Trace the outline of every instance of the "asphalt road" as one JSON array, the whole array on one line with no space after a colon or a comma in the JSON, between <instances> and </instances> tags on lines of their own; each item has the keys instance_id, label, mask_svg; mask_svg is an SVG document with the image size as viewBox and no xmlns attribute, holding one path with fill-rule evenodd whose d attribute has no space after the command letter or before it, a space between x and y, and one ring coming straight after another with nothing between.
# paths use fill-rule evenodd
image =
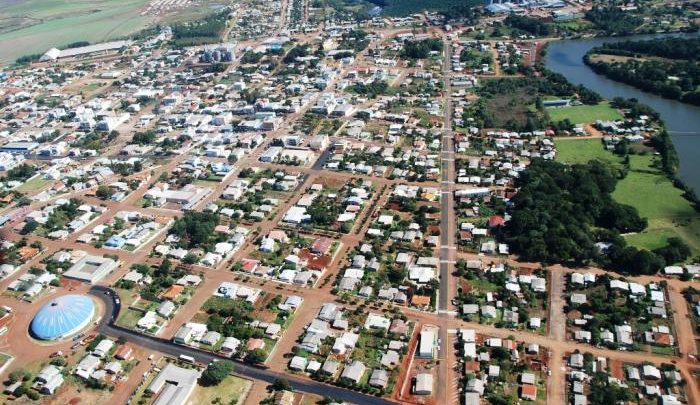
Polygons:
<instances>
[{"instance_id":1,"label":"asphalt road","mask_svg":"<svg viewBox=\"0 0 700 405\"><path fill-rule=\"evenodd\" d=\"M114 323L118 316L122 304L115 301L116 293L108 288L100 286L93 286L89 292L104 303L105 314L97 330L101 333L116 338L122 338L131 343L141 347L176 357L180 355L187 355L193 357L197 363L208 364L214 360L231 359L191 347L178 345L168 340L146 335L118 326ZM329 396L340 400L358 404L374 404L378 405L391 404L395 402L338 387L300 378L290 375L248 365L236 360L235 374L245 377L272 383L275 379L283 378L289 381L295 390L323 396Z\"/></svg>"}]
</instances>

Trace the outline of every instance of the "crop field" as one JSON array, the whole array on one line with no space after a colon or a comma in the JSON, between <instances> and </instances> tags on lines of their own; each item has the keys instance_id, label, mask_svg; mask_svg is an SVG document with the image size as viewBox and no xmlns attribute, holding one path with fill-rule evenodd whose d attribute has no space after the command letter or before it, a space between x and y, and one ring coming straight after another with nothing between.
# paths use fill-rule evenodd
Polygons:
<instances>
[{"instance_id":1,"label":"crop field","mask_svg":"<svg viewBox=\"0 0 700 405\"><path fill-rule=\"evenodd\" d=\"M40 54L52 47L60 47L79 41L99 42L124 36L140 30L149 24L152 18L139 15L139 11L149 0L100 0L90 1L80 0L76 1L46 0L0 0L0 7L5 15L12 18L0 20L0 41L3 45L0 49L0 63L9 63L21 56L31 54Z\"/></svg>"},{"instance_id":2,"label":"crop field","mask_svg":"<svg viewBox=\"0 0 700 405\"><path fill-rule=\"evenodd\" d=\"M81 41L96 43L125 37L141 30L157 22L196 18L215 11L215 6L220 7L220 1L204 0L205 6L200 3L183 9L171 10L161 15L151 13L143 15L151 0L0 0L0 44L0 65L8 64L25 55L42 54L51 47L61 48L69 44Z\"/></svg>"},{"instance_id":3,"label":"crop field","mask_svg":"<svg viewBox=\"0 0 700 405\"><path fill-rule=\"evenodd\" d=\"M577 124L594 123L596 120L611 121L622 119L622 115L617 110L613 108L606 102L603 102L597 105L581 105L577 106L546 109L552 121L557 122L568 118L573 124Z\"/></svg>"}]
</instances>

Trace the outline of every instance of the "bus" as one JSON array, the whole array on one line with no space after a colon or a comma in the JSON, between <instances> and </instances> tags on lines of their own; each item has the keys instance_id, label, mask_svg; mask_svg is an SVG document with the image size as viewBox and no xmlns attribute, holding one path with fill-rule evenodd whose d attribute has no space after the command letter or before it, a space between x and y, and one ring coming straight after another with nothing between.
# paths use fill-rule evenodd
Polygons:
<instances>
[{"instance_id":1,"label":"bus","mask_svg":"<svg viewBox=\"0 0 700 405\"><path fill-rule=\"evenodd\" d=\"M185 362L194 364L196 362L194 358L191 356L189 356L181 354L180 356L179 354L179 360Z\"/></svg>"}]
</instances>

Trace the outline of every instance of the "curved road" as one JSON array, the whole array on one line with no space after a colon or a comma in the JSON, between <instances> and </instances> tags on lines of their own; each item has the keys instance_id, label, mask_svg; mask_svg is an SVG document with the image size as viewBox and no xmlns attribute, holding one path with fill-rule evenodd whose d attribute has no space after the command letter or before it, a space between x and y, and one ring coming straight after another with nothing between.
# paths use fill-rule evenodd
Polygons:
<instances>
[{"instance_id":1,"label":"curved road","mask_svg":"<svg viewBox=\"0 0 700 405\"><path fill-rule=\"evenodd\" d=\"M122 304L115 301L116 293L111 289L100 286L93 286L90 290L91 294L103 302L105 309L105 313L101 322L97 329L101 333L116 338L122 338L129 342L144 348L149 349L177 357L182 354L193 357L198 363L207 364L214 360L231 359L213 353L186 346L178 345L168 340L146 335L118 326L114 323L118 316ZM271 383L276 379L281 378L287 379L295 390L323 396L328 396L345 401L360 404L387 405L395 402L385 399L372 396L330 385L248 365L236 360L235 373L242 376Z\"/></svg>"}]
</instances>

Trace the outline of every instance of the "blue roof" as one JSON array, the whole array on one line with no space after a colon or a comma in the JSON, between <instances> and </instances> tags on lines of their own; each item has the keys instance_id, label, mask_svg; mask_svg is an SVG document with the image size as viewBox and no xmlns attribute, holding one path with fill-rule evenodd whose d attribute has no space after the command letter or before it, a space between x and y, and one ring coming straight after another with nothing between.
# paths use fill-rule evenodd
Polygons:
<instances>
[{"instance_id":1,"label":"blue roof","mask_svg":"<svg viewBox=\"0 0 700 405\"><path fill-rule=\"evenodd\" d=\"M33 336L43 340L56 340L74 333L85 327L90 322L95 310L94 302L88 296L72 294L62 296L55 299L44 305L36 314L30 325L30 329Z\"/></svg>"},{"instance_id":2,"label":"blue roof","mask_svg":"<svg viewBox=\"0 0 700 405\"><path fill-rule=\"evenodd\" d=\"M114 247L119 248L123 246L126 242L126 241L127 240L122 237L117 235L112 235L105 243L105 245L109 247Z\"/></svg>"}]
</instances>

